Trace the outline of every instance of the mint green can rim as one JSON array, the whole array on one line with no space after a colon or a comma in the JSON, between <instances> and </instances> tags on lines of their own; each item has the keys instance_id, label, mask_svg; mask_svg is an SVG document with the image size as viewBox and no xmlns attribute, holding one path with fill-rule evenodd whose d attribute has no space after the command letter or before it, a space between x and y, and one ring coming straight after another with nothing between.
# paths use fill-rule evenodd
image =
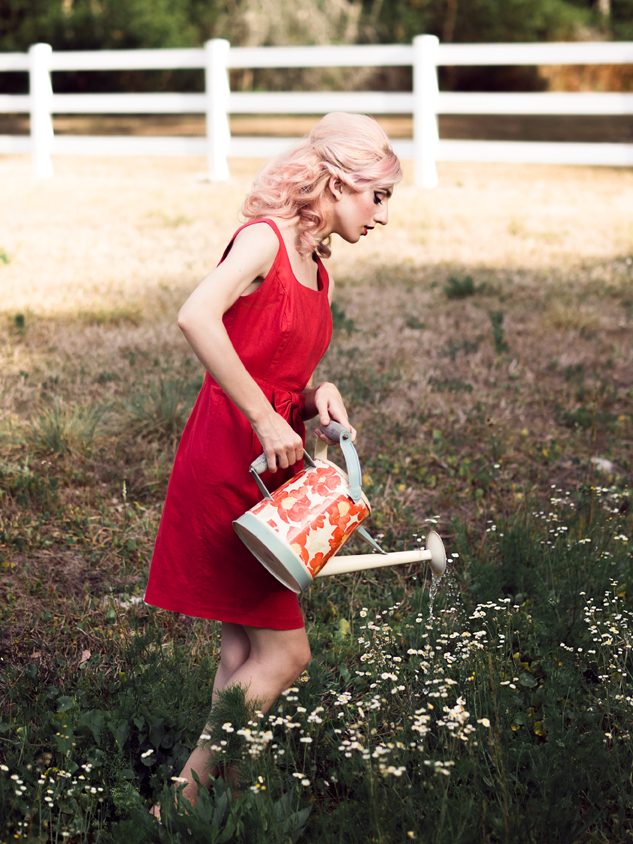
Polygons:
<instances>
[{"instance_id":1,"label":"mint green can rim","mask_svg":"<svg viewBox=\"0 0 633 844\"><path fill-rule=\"evenodd\" d=\"M310 586L312 582L312 577L304 564L292 549L280 539L276 532L257 519L249 510L239 518L232 523L237 534L249 550L264 567L278 580L285 586L298 594ZM245 540L249 536L253 536L257 539L269 550L271 555L279 562L279 566L288 574L287 580L278 572L274 570L266 559Z\"/></svg>"}]
</instances>

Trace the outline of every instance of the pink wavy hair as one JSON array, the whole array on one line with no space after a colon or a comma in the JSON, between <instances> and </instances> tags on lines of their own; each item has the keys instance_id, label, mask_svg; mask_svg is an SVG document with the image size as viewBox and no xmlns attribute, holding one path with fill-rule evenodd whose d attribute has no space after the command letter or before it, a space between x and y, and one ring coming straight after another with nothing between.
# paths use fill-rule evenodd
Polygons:
<instances>
[{"instance_id":1,"label":"pink wavy hair","mask_svg":"<svg viewBox=\"0 0 633 844\"><path fill-rule=\"evenodd\" d=\"M241 208L241 214L247 220L273 216L288 218L299 216L304 230L300 237L299 251L303 254L317 253L326 258L330 256L329 237L321 241L318 234L325 221L325 202L327 195L332 196L328 183L332 175L355 191L370 189L390 189L402 179L400 163L386 134L374 119L364 115L341 113L331 113L322 118L309 134L285 153L271 160L259 173Z\"/></svg>"}]
</instances>

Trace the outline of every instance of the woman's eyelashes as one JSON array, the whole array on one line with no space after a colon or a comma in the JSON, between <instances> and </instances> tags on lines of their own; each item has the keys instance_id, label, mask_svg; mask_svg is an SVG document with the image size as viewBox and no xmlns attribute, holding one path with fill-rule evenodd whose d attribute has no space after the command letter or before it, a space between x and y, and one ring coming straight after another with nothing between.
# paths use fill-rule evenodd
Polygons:
<instances>
[{"instance_id":1,"label":"woman's eyelashes","mask_svg":"<svg viewBox=\"0 0 633 844\"><path fill-rule=\"evenodd\" d=\"M382 194L378 193L379 192L374 192L374 203L378 205L383 203L382 202Z\"/></svg>"}]
</instances>

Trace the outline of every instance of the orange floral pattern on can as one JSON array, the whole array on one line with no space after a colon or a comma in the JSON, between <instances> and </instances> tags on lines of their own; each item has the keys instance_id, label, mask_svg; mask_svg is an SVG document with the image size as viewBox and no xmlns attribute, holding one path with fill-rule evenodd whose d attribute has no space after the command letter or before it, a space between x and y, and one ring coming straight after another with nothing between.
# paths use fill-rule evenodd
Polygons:
<instances>
[{"instance_id":1,"label":"orange floral pattern on can","mask_svg":"<svg viewBox=\"0 0 633 844\"><path fill-rule=\"evenodd\" d=\"M313 578L370 514L369 504L364 495L355 503L349 495L349 486L345 475L333 465L325 461L315 459L315 467L308 468L272 493L272 500L266 499L253 507L251 513L275 532L297 554Z\"/></svg>"}]
</instances>

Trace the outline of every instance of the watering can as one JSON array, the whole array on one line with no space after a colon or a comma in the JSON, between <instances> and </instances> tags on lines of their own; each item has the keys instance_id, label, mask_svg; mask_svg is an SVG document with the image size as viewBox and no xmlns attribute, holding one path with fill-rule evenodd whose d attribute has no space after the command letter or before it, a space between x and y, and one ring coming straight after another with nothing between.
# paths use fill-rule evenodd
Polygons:
<instances>
[{"instance_id":1,"label":"watering can","mask_svg":"<svg viewBox=\"0 0 633 844\"><path fill-rule=\"evenodd\" d=\"M267 470L267 459L263 454L253 462L249 469L263 495L264 499L232 523L236 533L258 560L286 587L298 593L306 589L315 578L400 564L428 561L434 574L441 577L446 567L446 554L440 536L433 530L427 535L425 549L386 553L361 525L371 513L369 501L361 489L362 476L357 453L348 430L338 423L332 422L321 430L330 440L340 442L347 472L327 460L327 445L319 439L314 459L304 451L305 469L271 493L258 476ZM380 553L343 556L332 559L355 532Z\"/></svg>"}]
</instances>

